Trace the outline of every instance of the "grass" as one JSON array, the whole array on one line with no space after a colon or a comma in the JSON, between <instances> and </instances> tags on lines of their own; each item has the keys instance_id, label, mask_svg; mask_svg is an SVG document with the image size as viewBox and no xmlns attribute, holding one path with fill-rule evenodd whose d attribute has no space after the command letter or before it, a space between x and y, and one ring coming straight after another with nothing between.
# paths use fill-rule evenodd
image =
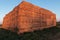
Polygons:
<instances>
[{"instance_id":1,"label":"grass","mask_svg":"<svg viewBox=\"0 0 60 40\"><path fill-rule=\"evenodd\" d=\"M60 22L57 22L57 27L59 27L60 29Z\"/></svg>"},{"instance_id":2,"label":"grass","mask_svg":"<svg viewBox=\"0 0 60 40\"><path fill-rule=\"evenodd\" d=\"M0 40L18 40L19 36L15 33L8 30L7 30L0 28Z\"/></svg>"},{"instance_id":3,"label":"grass","mask_svg":"<svg viewBox=\"0 0 60 40\"><path fill-rule=\"evenodd\" d=\"M47 29L41 30L36 30L33 32L26 32L22 34L18 35L17 33L11 32L11 31L0 28L0 40L58 40L59 39L60 40L60 28L54 27L52 27Z\"/></svg>"},{"instance_id":4,"label":"grass","mask_svg":"<svg viewBox=\"0 0 60 40\"><path fill-rule=\"evenodd\" d=\"M2 24L0 24L0 27L2 27Z\"/></svg>"},{"instance_id":5,"label":"grass","mask_svg":"<svg viewBox=\"0 0 60 40\"><path fill-rule=\"evenodd\" d=\"M47 28L43 30L36 30L33 32L26 32L22 34L18 35L18 34L11 31L0 28L0 40L60 40L60 27L59 29L60 25L60 22L57 22L57 26L55 27Z\"/></svg>"}]
</instances>

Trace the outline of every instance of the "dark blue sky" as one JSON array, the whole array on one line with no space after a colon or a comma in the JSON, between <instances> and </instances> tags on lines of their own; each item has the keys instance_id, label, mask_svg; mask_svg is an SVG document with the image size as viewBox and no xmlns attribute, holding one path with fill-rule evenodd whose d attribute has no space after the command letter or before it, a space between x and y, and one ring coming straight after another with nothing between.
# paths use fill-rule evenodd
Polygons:
<instances>
[{"instance_id":1,"label":"dark blue sky","mask_svg":"<svg viewBox=\"0 0 60 40\"><path fill-rule=\"evenodd\" d=\"M36 5L49 10L56 14L56 17L59 22L60 18L60 0L26 0L26 1ZM4 16L8 13L16 6L23 1L21 0L0 0L0 23L2 23L3 19Z\"/></svg>"}]
</instances>

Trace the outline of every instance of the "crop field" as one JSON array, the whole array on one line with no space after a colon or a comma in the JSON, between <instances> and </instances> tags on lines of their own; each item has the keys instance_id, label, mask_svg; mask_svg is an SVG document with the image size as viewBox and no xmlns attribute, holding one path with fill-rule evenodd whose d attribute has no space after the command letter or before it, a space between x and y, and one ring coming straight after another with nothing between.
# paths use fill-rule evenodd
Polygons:
<instances>
[{"instance_id":1,"label":"crop field","mask_svg":"<svg viewBox=\"0 0 60 40\"><path fill-rule=\"evenodd\" d=\"M11 32L11 31L0 28L0 40L60 40L60 22L57 22L57 26L55 27L48 28L43 30L36 30L33 32L29 32L18 35L17 33ZM1 24L0 27L2 26Z\"/></svg>"}]
</instances>

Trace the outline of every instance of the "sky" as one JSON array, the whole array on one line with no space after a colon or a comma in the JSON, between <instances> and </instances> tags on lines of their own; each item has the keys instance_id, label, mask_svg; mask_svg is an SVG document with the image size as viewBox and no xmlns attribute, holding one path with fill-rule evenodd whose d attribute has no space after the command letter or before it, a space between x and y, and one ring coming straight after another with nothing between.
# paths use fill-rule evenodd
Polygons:
<instances>
[{"instance_id":1,"label":"sky","mask_svg":"<svg viewBox=\"0 0 60 40\"><path fill-rule=\"evenodd\" d=\"M56 14L56 18L58 22L60 19L60 0L24 0L38 6L49 10ZM3 22L3 20L4 16L14 9L14 7L21 3L23 1L21 0L0 0L0 24L4 23Z\"/></svg>"}]
</instances>

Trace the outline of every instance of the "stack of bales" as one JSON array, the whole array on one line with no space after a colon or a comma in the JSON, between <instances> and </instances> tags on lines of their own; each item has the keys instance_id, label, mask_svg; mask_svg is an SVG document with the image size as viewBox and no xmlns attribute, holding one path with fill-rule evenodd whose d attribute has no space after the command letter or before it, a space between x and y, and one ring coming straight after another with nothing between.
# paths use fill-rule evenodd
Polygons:
<instances>
[{"instance_id":1,"label":"stack of bales","mask_svg":"<svg viewBox=\"0 0 60 40\"><path fill-rule=\"evenodd\" d=\"M4 17L3 26L2 28L14 31L15 31L16 29L19 34L20 33L32 31L36 30L40 30L46 28L53 27L51 26L56 26L56 15L48 10L47 10L43 8L41 8L32 4L28 2L22 1L24 2L20 2L22 3L20 4L13 9L14 10L9 13ZM17 30L17 29L18 29L19 30Z\"/></svg>"}]
</instances>

